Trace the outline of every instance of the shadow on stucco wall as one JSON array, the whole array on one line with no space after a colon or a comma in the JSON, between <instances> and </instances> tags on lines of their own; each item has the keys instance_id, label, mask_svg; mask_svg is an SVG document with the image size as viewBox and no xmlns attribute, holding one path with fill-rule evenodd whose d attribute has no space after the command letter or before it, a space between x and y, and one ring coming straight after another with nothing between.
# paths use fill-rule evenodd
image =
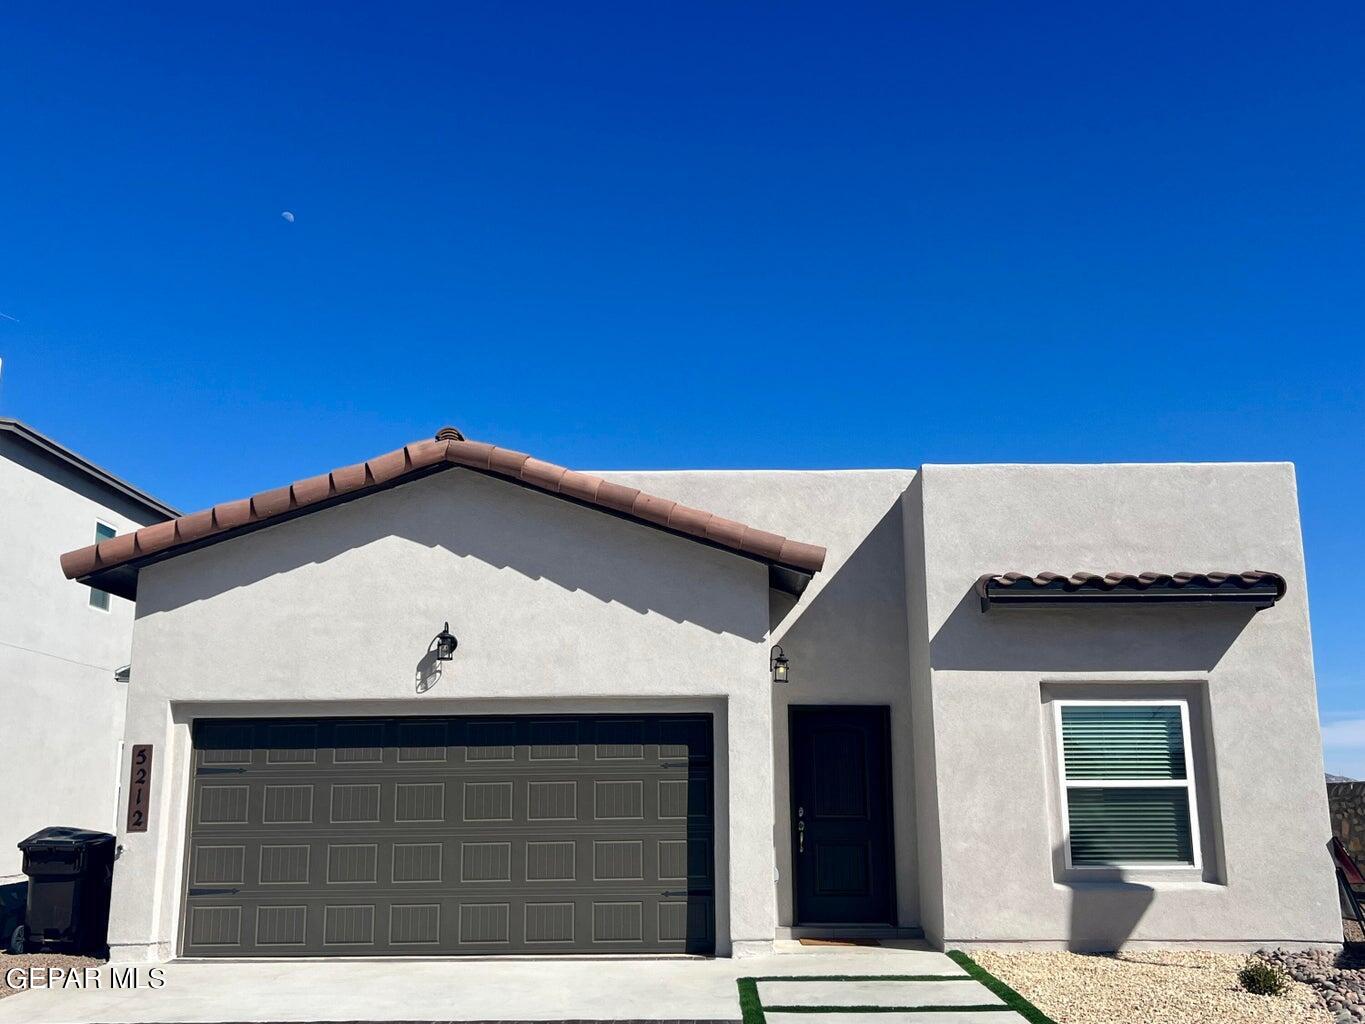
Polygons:
<instances>
[{"instance_id":1,"label":"shadow on stucco wall","mask_svg":"<svg viewBox=\"0 0 1365 1024\"><path fill-rule=\"evenodd\" d=\"M420 659L415 670L415 693L420 694L428 692L439 683L443 675L442 662L438 659L435 651L429 650Z\"/></svg>"},{"instance_id":2,"label":"shadow on stucco wall","mask_svg":"<svg viewBox=\"0 0 1365 1024\"><path fill-rule=\"evenodd\" d=\"M311 564L322 564L392 536L468 558L610 602L758 642L764 638L761 619L732 614L737 602L717 599L717 594L741 572L765 579L767 570L756 562L519 486L458 468L272 526L206 551L221 554L196 563L196 571L183 573L174 588L150 588L139 600L136 614L140 618L205 599ZM183 557L195 561L197 551Z\"/></svg>"},{"instance_id":3,"label":"shadow on stucco wall","mask_svg":"<svg viewBox=\"0 0 1365 1024\"><path fill-rule=\"evenodd\" d=\"M849 556L825 581L814 597L791 613L796 603L789 595L770 590L770 607L773 630L795 667L809 680L820 679L821 685L813 691L827 700L832 693L830 686L860 671L885 675L889 668L903 684L908 672L908 630L904 608L905 592L902 515L898 498Z\"/></svg>"},{"instance_id":4,"label":"shadow on stucco wall","mask_svg":"<svg viewBox=\"0 0 1365 1024\"><path fill-rule=\"evenodd\" d=\"M934 670L1076 672L1095 671L1207 671L1215 667L1249 623L1254 612L1250 608L1205 606L1042 608L995 608L983 613L976 591L970 586L931 641L931 665Z\"/></svg>"},{"instance_id":5,"label":"shadow on stucco wall","mask_svg":"<svg viewBox=\"0 0 1365 1024\"><path fill-rule=\"evenodd\" d=\"M1069 896L1068 922L1066 940L1067 949L1074 952L1101 953L1118 951L1134 935L1140 922L1155 900L1155 890L1151 885L1123 880L1107 880L1095 882L1065 881L1059 883ZM1054 850L1054 857L1060 859L1064 854L1059 845Z\"/></svg>"},{"instance_id":6,"label":"shadow on stucco wall","mask_svg":"<svg viewBox=\"0 0 1365 1024\"><path fill-rule=\"evenodd\" d=\"M1137 930L1137 926L1154 901L1155 892L1151 886L1132 882L1106 882L1100 883L1074 882L1066 884L1071 896L1067 942L1067 949L1076 952L1110 952L1120 950Z\"/></svg>"},{"instance_id":7,"label":"shadow on stucco wall","mask_svg":"<svg viewBox=\"0 0 1365 1024\"><path fill-rule=\"evenodd\" d=\"M860 704L889 706L892 719L890 756L892 760L891 811L899 925L919 924L912 757L910 739L908 625L906 616L902 508L898 493L851 553L808 600L794 607L787 595L775 594L769 601L774 634L792 663L790 682L772 688L775 803L774 836L779 878L777 890L779 922L785 926L795 921L792 887L793 869L788 714L791 705Z\"/></svg>"}]
</instances>

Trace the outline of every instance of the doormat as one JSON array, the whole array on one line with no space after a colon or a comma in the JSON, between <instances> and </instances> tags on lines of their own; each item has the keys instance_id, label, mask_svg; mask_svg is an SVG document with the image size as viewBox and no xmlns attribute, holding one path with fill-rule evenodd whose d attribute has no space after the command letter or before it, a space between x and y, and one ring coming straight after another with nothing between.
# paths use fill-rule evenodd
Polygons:
<instances>
[{"instance_id":1,"label":"doormat","mask_svg":"<svg viewBox=\"0 0 1365 1024\"><path fill-rule=\"evenodd\" d=\"M828 939L803 937L798 940L802 946L825 946L840 947L859 946L876 947L881 945L880 940L872 938Z\"/></svg>"}]
</instances>

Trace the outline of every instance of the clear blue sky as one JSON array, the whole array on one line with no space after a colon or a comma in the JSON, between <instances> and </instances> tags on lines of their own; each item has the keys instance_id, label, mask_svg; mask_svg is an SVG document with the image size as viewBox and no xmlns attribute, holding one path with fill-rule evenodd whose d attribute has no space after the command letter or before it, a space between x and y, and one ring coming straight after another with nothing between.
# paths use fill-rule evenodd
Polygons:
<instances>
[{"instance_id":1,"label":"clear blue sky","mask_svg":"<svg viewBox=\"0 0 1365 1024\"><path fill-rule=\"evenodd\" d=\"M1365 407L1365 17L1358 3L1130 4L385 4L354 5L9 5L0 17L0 413L18 416L173 503L193 509L381 452L452 421L474 435L581 467L840 467L988 461L1291 460L1298 464L1322 709L1330 722L1329 766L1365 777L1362 610Z\"/></svg>"}]
</instances>

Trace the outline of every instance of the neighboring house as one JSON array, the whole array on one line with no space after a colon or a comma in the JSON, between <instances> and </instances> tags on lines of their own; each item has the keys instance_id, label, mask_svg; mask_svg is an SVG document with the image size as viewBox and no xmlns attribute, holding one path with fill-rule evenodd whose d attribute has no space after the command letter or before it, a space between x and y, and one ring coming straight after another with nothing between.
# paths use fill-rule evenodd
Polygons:
<instances>
[{"instance_id":1,"label":"neighboring house","mask_svg":"<svg viewBox=\"0 0 1365 1024\"><path fill-rule=\"evenodd\" d=\"M793 934L925 935L934 944L1030 943L1102 950L1129 944L1260 945L1339 944L1342 932L1333 881L1294 474L1290 465L927 466L917 471L576 473L445 430L433 440L63 555L67 576L139 601L125 743L153 747L144 832L121 829L111 930L114 957L633 952L761 953Z\"/></svg>"},{"instance_id":2,"label":"neighboring house","mask_svg":"<svg viewBox=\"0 0 1365 1024\"><path fill-rule=\"evenodd\" d=\"M45 825L71 825L113 832L115 821L115 769L121 741L127 680L116 680L116 671L128 667L133 624L133 603L109 593L73 585L54 565L54 558L72 546L127 533L178 515L174 510L15 419L0 419L0 574L0 739L4 754L5 809L0 816L0 884L21 877L21 856L15 844Z\"/></svg>"},{"instance_id":3,"label":"neighboring house","mask_svg":"<svg viewBox=\"0 0 1365 1024\"><path fill-rule=\"evenodd\" d=\"M1329 775L1327 789L1330 814L1333 832L1342 842L1350 854L1359 863L1365 863L1365 783Z\"/></svg>"}]
</instances>

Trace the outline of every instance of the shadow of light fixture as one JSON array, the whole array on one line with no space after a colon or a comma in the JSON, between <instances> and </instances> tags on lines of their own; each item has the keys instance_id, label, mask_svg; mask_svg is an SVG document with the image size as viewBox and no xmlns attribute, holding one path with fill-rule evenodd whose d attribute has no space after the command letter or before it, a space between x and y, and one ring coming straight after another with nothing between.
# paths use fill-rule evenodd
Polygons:
<instances>
[{"instance_id":1,"label":"shadow of light fixture","mask_svg":"<svg viewBox=\"0 0 1365 1024\"><path fill-rule=\"evenodd\" d=\"M789 681L789 661L781 645L774 645L770 654L770 667L773 683L778 684L783 684Z\"/></svg>"}]
</instances>

